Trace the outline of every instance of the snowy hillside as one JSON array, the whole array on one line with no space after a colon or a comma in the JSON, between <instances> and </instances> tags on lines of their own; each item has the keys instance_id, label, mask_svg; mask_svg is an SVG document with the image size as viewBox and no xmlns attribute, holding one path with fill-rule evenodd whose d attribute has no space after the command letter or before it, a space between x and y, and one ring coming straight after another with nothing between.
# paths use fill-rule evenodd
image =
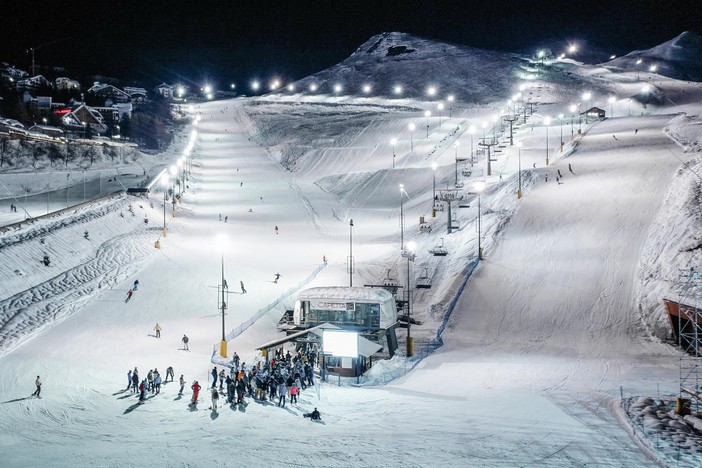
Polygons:
<instances>
[{"instance_id":1,"label":"snowy hillside","mask_svg":"<svg viewBox=\"0 0 702 468\"><path fill-rule=\"evenodd\" d=\"M701 87L661 76L637 79L636 73L564 60L536 64L530 58L426 40L395 32L372 38L342 63L265 96L199 104L192 110L192 165L181 203L164 205L164 188L157 183L147 199L119 195L7 229L0 234L0 451L7 466L136 466L156 456L167 466L194 466L225 461L244 466L699 466L702 454L699 431L668 409L678 390L679 351L664 341L670 336L659 300L673 288L677 269L698 265L700 104ZM411 290L415 358L404 356L406 330L399 329L400 352L391 360L377 360L357 386L337 378L303 391L299 403L282 408L247 396L247 404L210 408L211 368L231 365L234 350L249 368L262 357L257 347L282 336L275 324L305 287L348 285L350 246L355 260L353 285L394 283ZM126 386L127 369L164 369L173 365L176 377L142 405ZM131 178L156 177L165 158L181 155L177 145ZM223 276L230 284L225 316L221 314L217 288ZM586 120L578 114L594 105L608 111L607 120ZM74 204L82 202L79 179L62 194ZM17 203L31 213L44 211L44 197ZM44 380L41 400L30 397L36 374ZM194 379L203 386L199 404L189 405ZM216 357L222 333L229 337L227 359ZM323 413L321 425L301 416L316 406ZM411 241L416 245L413 262L399 252ZM451 207L434 201L434 195L457 197ZM654 87L655 101L643 95L642 86ZM180 373L187 382L183 396L177 391ZM503 117L513 117L513 142ZM136 278L140 288L125 302ZM431 283L429 290L416 288L420 280ZM478 143L490 144L492 160ZM86 186L101 184L99 172ZM448 255L433 255L440 245ZM180 339L189 336L188 352Z\"/></svg>"}]
</instances>

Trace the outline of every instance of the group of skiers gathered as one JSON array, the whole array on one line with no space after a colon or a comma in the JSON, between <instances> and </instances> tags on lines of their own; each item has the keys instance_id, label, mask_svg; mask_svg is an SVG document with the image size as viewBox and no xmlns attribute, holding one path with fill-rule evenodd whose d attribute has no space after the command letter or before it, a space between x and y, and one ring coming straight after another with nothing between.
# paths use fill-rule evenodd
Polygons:
<instances>
[{"instance_id":1,"label":"group of skiers gathered","mask_svg":"<svg viewBox=\"0 0 702 468\"><path fill-rule=\"evenodd\" d=\"M173 382L174 374L173 368L169 366L166 371L166 378L163 380L157 368L150 370L145 378L141 380L140 379L137 367L127 372L128 385L126 389L139 394L139 403L145 403L147 392L149 392L153 395L160 394L162 383L170 381ZM181 395L182 393L182 388L184 381L181 384ZM181 380L184 378L181 375Z\"/></svg>"}]
</instances>

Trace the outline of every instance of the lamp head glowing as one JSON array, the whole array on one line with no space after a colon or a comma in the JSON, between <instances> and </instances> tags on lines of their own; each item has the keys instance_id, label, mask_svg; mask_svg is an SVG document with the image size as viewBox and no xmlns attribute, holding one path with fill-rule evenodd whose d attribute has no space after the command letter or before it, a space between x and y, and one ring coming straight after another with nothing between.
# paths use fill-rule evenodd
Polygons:
<instances>
[{"instance_id":1,"label":"lamp head glowing","mask_svg":"<svg viewBox=\"0 0 702 468\"><path fill-rule=\"evenodd\" d=\"M409 125L408 126L410 131L414 131L416 127L417 126L413 123L409 123Z\"/></svg>"}]
</instances>

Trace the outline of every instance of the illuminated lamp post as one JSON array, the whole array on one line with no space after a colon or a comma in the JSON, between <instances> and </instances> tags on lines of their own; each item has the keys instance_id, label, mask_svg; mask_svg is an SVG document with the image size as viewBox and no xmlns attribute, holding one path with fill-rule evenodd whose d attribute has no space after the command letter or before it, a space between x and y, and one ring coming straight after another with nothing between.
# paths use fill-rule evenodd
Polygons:
<instances>
[{"instance_id":1,"label":"illuminated lamp post","mask_svg":"<svg viewBox=\"0 0 702 468\"><path fill-rule=\"evenodd\" d=\"M585 120L586 126L588 123L588 119L589 101L591 100L592 96L593 95L589 92L585 92L582 96L583 101L585 101L586 105L585 116Z\"/></svg>"},{"instance_id":2,"label":"illuminated lamp post","mask_svg":"<svg viewBox=\"0 0 702 468\"><path fill-rule=\"evenodd\" d=\"M518 151L518 190L517 195L518 193L518 199L522 199L522 190L521 157L521 151L522 143L521 141L517 141Z\"/></svg>"},{"instance_id":3,"label":"illuminated lamp post","mask_svg":"<svg viewBox=\"0 0 702 468\"><path fill-rule=\"evenodd\" d=\"M439 120L439 125L440 129L442 125L442 112L444 108L444 104L441 102L440 101L437 105Z\"/></svg>"},{"instance_id":4,"label":"illuminated lamp post","mask_svg":"<svg viewBox=\"0 0 702 468\"><path fill-rule=\"evenodd\" d=\"M228 291L228 285L224 275L224 254L227 244L227 237L223 234L217 235L217 242L221 255L221 282L219 288L221 292L220 304L222 323L222 334L220 350L220 356L226 358L227 356L227 345L225 329L225 312L227 308L227 303L226 303Z\"/></svg>"},{"instance_id":5,"label":"illuminated lamp post","mask_svg":"<svg viewBox=\"0 0 702 468\"><path fill-rule=\"evenodd\" d=\"M474 125L472 125L468 128L468 132L470 136L471 144L471 156L470 154L471 160L471 167L473 167L474 161L473 139L473 136L476 130Z\"/></svg>"},{"instance_id":6,"label":"illuminated lamp post","mask_svg":"<svg viewBox=\"0 0 702 468\"><path fill-rule=\"evenodd\" d=\"M433 162L431 168L432 166L432 217L435 217L436 213L435 213L436 191L436 187L435 178L437 167L438 167L436 162Z\"/></svg>"},{"instance_id":7,"label":"illuminated lamp post","mask_svg":"<svg viewBox=\"0 0 702 468\"><path fill-rule=\"evenodd\" d=\"M454 96L452 95L448 95L447 98L447 100L449 104L449 118L452 118L452 107L454 99Z\"/></svg>"},{"instance_id":8,"label":"illuminated lamp post","mask_svg":"<svg viewBox=\"0 0 702 468\"><path fill-rule=\"evenodd\" d=\"M413 132L416 128L416 126L414 123L410 123L408 126L410 133L411 145L411 149L413 152Z\"/></svg>"},{"instance_id":9,"label":"illuminated lamp post","mask_svg":"<svg viewBox=\"0 0 702 468\"><path fill-rule=\"evenodd\" d=\"M475 185L474 189L478 196L478 259L483 261L483 251L481 243L481 194L485 187L484 182L479 182Z\"/></svg>"},{"instance_id":10,"label":"illuminated lamp post","mask_svg":"<svg viewBox=\"0 0 702 468\"><path fill-rule=\"evenodd\" d=\"M406 302L407 306L407 330L406 353L406 357L413 357L413 339L411 336L411 293L410 270L410 262L415 260L415 256L414 251L416 247L414 242L408 242L407 246L407 250L403 252L403 256L405 256L407 260L407 298Z\"/></svg>"},{"instance_id":11,"label":"illuminated lamp post","mask_svg":"<svg viewBox=\"0 0 702 468\"><path fill-rule=\"evenodd\" d=\"M395 166L395 160L396 156L395 149L395 145L397 144L397 140L396 138L392 138L390 141L390 143L392 147L393 154L392 155L392 167L394 170Z\"/></svg>"},{"instance_id":12,"label":"illuminated lamp post","mask_svg":"<svg viewBox=\"0 0 702 468\"><path fill-rule=\"evenodd\" d=\"M161 184L164 188L163 211L163 237L167 237L166 216L166 205L167 201L168 187L170 181L167 174L163 174L161 178Z\"/></svg>"},{"instance_id":13,"label":"illuminated lamp post","mask_svg":"<svg viewBox=\"0 0 702 468\"><path fill-rule=\"evenodd\" d=\"M425 118L426 116L426 132L427 130L426 136L428 139L429 133L429 118L431 115L431 111L427 110L424 113Z\"/></svg>"},{"instance_id":14,"label":"illuminated lamp post","mask_svg":"<svg viewBox=\"0 0 702 468\"><path fill-rule=\"evenodd\" d=\"M551 119L549 118L551 117L545 117L544 119L544 123L546 130L546 166L550 165L549 164L549 157L548 142L549 136L548 132Z\"/></svg>"}]
</instances>

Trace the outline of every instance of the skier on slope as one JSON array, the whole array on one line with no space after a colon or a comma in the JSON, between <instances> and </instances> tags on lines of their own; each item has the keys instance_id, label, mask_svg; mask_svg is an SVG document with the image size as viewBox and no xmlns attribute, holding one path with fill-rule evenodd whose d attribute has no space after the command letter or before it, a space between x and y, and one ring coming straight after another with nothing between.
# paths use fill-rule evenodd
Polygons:
<instances>
[{"instance_id":1,"label":"skier on slope","mask_svg":"<svg viewBox=\"0 0 702 468\"><path fill-rule=\"evenodd\" d=\"M133 284L133 288L132 288L135 292L138 289L139 283L138 279L136 279Z\"/></svg>"},{"instance_id":2,"label":"skier on slope","mask_svg":"<svg viewBox=\"0 0 702 468\"><path fill-rule=\"evenodd\" d=\"M42 382L39 375L36 378L35 383L36 389L32 396L36 396L38 398L42 398L40 397Z\"/></svg>"},{"instance_id":3,"label":"skier on slope","mask_svg":"<svg viewBox=\"0 0 702 468\"><path fill-rule=\"evenodd\" d=\"M127 296L125 300L125 303L129 302L133 294L133 290L131 289L128 290Z\"/></svg>"},{"instance_id":4,"label":"skier on slope","mask_svg":"<svg viewBox=\"0 0 702 468\"><path fill-rule=\"evenodd\" d=\"M188 343L189 341L189 339L185 334L182 339L182 340L184 347L183 349L187 351L189 351Z\"/></svg>"},{"instance_id":5,"label":"skier on slope","mask_svg":"<svg viewBox=\"0 0 702 468\"><path fill-rule=\"evenodd\" d=\"M198 402L199 391L201 390L201 386L199 384L197 380L196 379L191 387L193 391L192 403L195 404Z\"/></svg>"},{"instance_id":6,"label":"skier on slope","mask_svg":"<svg viewBox=\"0 0 702 468\"><path fill-rule=\"evenodd\" d=\"M277 273L273 275L275 276L274 283L276 283L277 284L280 277L281 277L280 273Z\"/></svg>"}]
</instances>

